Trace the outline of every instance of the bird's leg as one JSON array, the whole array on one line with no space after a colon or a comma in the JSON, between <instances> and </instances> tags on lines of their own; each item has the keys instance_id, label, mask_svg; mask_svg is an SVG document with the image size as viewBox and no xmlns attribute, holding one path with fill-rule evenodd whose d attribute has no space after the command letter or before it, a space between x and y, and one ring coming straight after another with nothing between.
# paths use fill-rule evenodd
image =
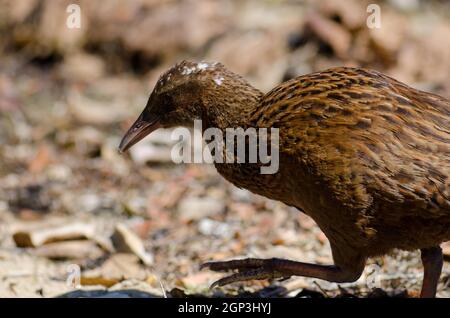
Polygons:
<instances>
[{"instance_id":1,"label":"bird's leg","mask_svg":"<svg viewBox=\"0 0 450 318\"><path fill-rule=\"evenodd\" d=\"M421 249L421 257L424 269L424 275L420 297L423 298L434 298L437 290L437 286L442 269L443 264L443 260L442 249L438 246L434 247Z\"/></svg>"},{"instance_id":2,"label":"bird's leg","mask_svg":"<svg viewBox=\"0 0 450 318\"><path fill-rule=\"evenodd\" d=\"M218 286L223 286L235 282L250 280L255 280L281 278L286 278L292 276L298 276L311 277L339 283L356 281L360 276L364 267L364 261L360 262L350 268L344 268L334 265L321 265L305 263L282 259L277 258L265 259L247 258L247 259L218 262L209 262L202 265L201 268L208 268L214 271L219 271L238 270L238 273L226 277L214 282L211 288Z\"/></svg>"}]
</instances>

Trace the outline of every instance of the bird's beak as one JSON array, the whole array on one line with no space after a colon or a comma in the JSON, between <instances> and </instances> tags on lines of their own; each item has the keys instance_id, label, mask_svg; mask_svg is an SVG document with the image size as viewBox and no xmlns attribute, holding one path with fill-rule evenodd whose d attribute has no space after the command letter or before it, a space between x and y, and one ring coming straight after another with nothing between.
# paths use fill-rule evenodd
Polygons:
<instances>
[{"instance_id":1,"label":"bird's beak","mask_svg":"<svg viewBox=\"0 0 450 318\"><path fill-rule=\"evenodd\" d=\"M135 144L141 140L152 132L160 127L159 119L156 117L148 119L148 118L144 119L143 112L129 129L124 136L119 146L119 152L124 153Z\"/></svg>"}]
</instances>

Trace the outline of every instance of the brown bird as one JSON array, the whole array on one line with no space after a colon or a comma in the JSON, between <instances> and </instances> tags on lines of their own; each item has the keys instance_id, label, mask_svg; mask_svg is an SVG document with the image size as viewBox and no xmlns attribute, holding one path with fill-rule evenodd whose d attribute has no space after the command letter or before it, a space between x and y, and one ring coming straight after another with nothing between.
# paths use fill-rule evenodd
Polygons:
<instances>
[{"instance_id":1,"label":"brown bird","mask_svg":"<svg viewBox=\"0 0 450 318\"><path fill-rule=\"evenodd\" d=\"M227 128L279 128L279 171L273 174L260 174L260 163L215 163L217 170L226 179L237 186L297 208L312 217L330 241L334 265L325 266L280 259L249 259L207 263L203 266L215 271L234 270L239 272L213 283L220 286L243 280L306 276L339 283L356 281L364 269L367 258L388 253L393 249L412 250L420 249L425 273L420 297L434 297L443 264L443 258L440 243L450 240L450 102L445 98L415 89L376 71L357 68L340 67L298 77L281 84L266 94L251 86L248 82L219 63L196 63L184 61L173 67L161 76L152 93L144 110L122 140L119 150L124 151L159 127L189 126L197 119L201 119L204 129L214 127L223 131Z\"/></svg>"}]
</instances>

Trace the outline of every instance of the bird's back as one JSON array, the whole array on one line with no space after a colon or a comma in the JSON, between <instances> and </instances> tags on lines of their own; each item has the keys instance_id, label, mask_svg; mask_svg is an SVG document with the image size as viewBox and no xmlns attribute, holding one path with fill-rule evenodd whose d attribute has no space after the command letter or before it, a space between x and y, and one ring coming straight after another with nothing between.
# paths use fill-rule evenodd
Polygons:
<instances>
[{"instance_id":1,"label":"bird's back","mask_svg":"<svg viewBox=\"0 0 450 318\"><path fill-rule=\"evenodd\" d=\"M305 175L311 176L315 183L319 183L332 202L338 202L349 211L359 211L357 222L369 232L381 232L380 226L385 229L394 228L409 220L419 230L426 227L426 222L443 225L435 239L450 239L450 102L442 97L417 90L375 71L352 68L335 68L326 71L302 76L281 84L264 96L260 108L252 115L251 124L258 127L280 127L280 154L295 159ZM311 210L312 214L321 212ZM324 208L318 204L317 209ZM412 228L405 231L416 230Z\"/></svg>"}]
</instances>

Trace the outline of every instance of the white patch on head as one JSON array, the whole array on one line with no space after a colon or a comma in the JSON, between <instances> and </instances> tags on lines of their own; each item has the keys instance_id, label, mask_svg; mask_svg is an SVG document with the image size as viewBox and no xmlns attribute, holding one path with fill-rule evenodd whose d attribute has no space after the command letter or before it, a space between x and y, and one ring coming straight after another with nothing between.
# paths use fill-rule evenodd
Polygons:
<instances>
[{"instance_id":1,"label":"white patch on head","mask_svg":"<svg viewBox=\"0 0 450 318\"><path fill-rule=\"evenodd\" d=\"M184 66L182 71L181 72L182 75L189 75L194 72L196 71L196 67L192 67Z\"/></svg>"},{"instance_id":2,"label":"white patch on head","mask_svg":"<svg viewBox=\"0 0 450 318\"><path fill-rule=\"evenodd\" d=\"M210 63L202 61L198 63L181 63L176 65L176 66L169 70L161 76L156 84L156 88L160 89L171 80L171 78L178 74L185 76L190 76L195 74L199 74L205 71L214 71L215 69L220 63L216 62ZM222 76L216 75L214 79L213 79L216 85L221 85L224 79Z\"/></svg>"},{"instance_id":3,"label":"white patch on head","mask_svg":"<svg viewBox=\"0 0 450 318\"><path fill-rule=\"evenodd\" d=\"M189 75L195 73L201 72L210 68L211 68L211 64L205 62L201 62L193 66L189 66L191 67L184 65L181 71L182 76L183 75Z\"/></svg>"},{"instance_id":4,"label":"white patch on head","mask_svg":"<svg viewBox=\"0 0 450 318\"><path fill-rule=\"evenodd\" d=\"M201 71L206 69L211 66L210 65L209 63L201 62L197 64L197 68Z\"/></svg>"},{"instance_id":5,"label":"white patch on head","mask_svg":"<svg viewBox=\"0 0 450 318\"><path fill-rule=\"evenodd\" d=\"M224 78L221 76L217 76L214 78L214 82L218 85L220 86L223 82Z\"/></svg>"}]
</instances>

